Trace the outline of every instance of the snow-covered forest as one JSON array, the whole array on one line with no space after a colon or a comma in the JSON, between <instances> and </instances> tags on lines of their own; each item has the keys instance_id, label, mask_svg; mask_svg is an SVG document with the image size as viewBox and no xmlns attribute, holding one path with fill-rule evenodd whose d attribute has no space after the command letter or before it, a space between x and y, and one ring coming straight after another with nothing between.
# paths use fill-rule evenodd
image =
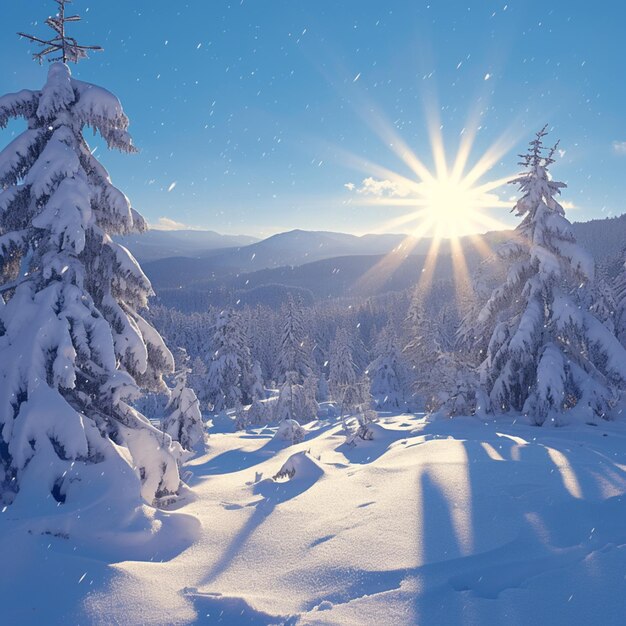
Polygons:
<instances>
[{"instance_id":1,"label":"snow-covered forest","mask_svg":"<svg viewBox=\"0 0 626 626\"><path fill-rule=\"evenodd\" d=\"M624 619L623 587L626 562L626 223L619 217L572 224L568 198L572 185L559 181L562 159L558 121L529 133L519 158L507 153L506 205L516 221L485 234L459 233L452 227L468 187L422 175L418 184L433 231L362 236L301 229L261 238L151 229L105 167L111 150L124 154L130 170L136 149L121 101L110 90L82 79L89 64L73 65L102 51L79 43L69 33L80 17L69 14L70 0L55 0L58 12L45 21L50 35L19 33L33 48L43 81L0 97L0 484L0 606L7 624L528 624L622 624ZM371 179L355 193L365 195L378 183ZM383 199L403 180L384 185Z\"/></svg>"}]
</instances>

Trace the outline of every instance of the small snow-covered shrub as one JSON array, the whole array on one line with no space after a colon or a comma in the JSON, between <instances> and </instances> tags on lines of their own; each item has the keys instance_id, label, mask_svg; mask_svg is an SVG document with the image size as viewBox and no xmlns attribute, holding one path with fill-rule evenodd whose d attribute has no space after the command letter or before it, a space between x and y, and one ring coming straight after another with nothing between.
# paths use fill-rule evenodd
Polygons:
<instances>
[{"instance_id":1,"label":"small snow-covered shrub","mask_svg":"<svg viewBox=\"0 0 626 626\"><path fill-rule=\"evenodd\" d=\"M293 444L300 443L304 440L306 432L296 420L290 419L283 419L279 424L278 428L274 437L278 439L291 442Z\"/></svg>"},{"instance_id":2,"label":"small snow-covered shrub","mask_svg":"<svg viewBox=\"0 0 626 626\"><path fill-rule=\"evenodd\" d=\"M176 384L171 393L170 399L165 409L165 416L162 423L162 430L170 435L174 441L178 441L185 450L202 452L204 448L205 442L205 432L198 400L194 391L186 386L188 370L185 360L175 377Z\"/></svg>"},{"instance_id":3,"label":"small snow-covered shrub","mask_svg":"<svg viewBox=\"0 0 626 626\"><path fill-rule=\"evenodd\" d=\"M272 410L272 404L268 401L263 401L257 398L253 402L247 409L242 407L235 412L235 426L236 430L242 430L251 427L264 425L272 421L273 417Z\"/></svg>"},{"instance_id":4,"label":"small snow-covered shrub","mask_svg":"<svg viewBox=\"0 0 626 626\"><path fill-rule=\"evenodd\" d=\"M357 436L364 440L372 440L374 437L373 431L370 427L371 424L377 421L377 413L371 409L367 409L357 414L358 429L357 430Z\"/></svg>"}]
</instances>

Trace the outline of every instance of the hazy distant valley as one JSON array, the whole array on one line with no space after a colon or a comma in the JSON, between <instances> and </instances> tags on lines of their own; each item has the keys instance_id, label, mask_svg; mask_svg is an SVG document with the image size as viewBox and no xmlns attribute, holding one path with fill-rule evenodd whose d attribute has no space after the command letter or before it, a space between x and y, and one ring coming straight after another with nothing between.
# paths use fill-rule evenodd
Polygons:
<instances>
[{"instance_id":1,"label":"hazy distant valley","mask_svg":"<svg viewBox=\"0 0 626 626\"><path fill-rule=\"evenodd\" d=\"M159 303L189 312L206 310L208 306L238 306L262 304L280 307L289 293L298 292L307 303L326 298L375 295L408 289L415 284L425 267L432 240L425 238L419 241L402 234L372 234L359 237L342 233L296 230L278 234L259 241L252 237L220 235L212 231L152 231L147 233L118 239L136 256L152 283ZM579 243L592 254L601 273L615 273L626 238L626 214L620 217L574 223L573 228ZM511 235L511 231L495 231L480 235L461 238L460 245L469 274L474 275L485 258L485 249L493 250ZM454 281L454 266L449 241L442 241L434 265L433 281Z\"/></svg>"}]
</instances>

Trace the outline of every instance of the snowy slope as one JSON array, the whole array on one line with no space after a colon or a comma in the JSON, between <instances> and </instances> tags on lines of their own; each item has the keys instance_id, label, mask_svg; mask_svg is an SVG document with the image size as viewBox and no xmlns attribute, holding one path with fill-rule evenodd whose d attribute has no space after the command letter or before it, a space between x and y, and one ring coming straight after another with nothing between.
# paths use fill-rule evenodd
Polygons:
<instances>
[{"instance_id":1,"label":"snowy slope","mask_svg":"<svg viewBox=\"0 0 626 626\"><path fill-rule=\"evenodd\" d=\"M289 448L272 438L272 428L243 433L212 433L209 454L190 462L191 482L197 498L153 528L153 543L139 548L129 541L128 560L121 560L119 547L107 557L105 548L75 549L74 540L41 534L30 524L8 520L8 509L0 522L0 549L4 559L0 577L0 599L6 624L50 623L139 624L526 624L623 624L626 563L626 425L618 423L540 429L508 420L484 423L469 417L430 423L416 416L385 417L375 428L375 440L348 448L338 425L321 422L309 425L306 442ZM189 520L201 520L199 532Z\"/></svg>"}]
</instances>

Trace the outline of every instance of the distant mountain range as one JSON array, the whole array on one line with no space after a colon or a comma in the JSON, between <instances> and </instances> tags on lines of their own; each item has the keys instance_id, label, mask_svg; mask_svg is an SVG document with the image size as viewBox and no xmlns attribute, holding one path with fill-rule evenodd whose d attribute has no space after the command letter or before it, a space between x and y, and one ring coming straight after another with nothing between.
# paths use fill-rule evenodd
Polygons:
<instances>
[{"instance_id":1,"label":"distant mountain range","mask_svg":"<svg viewBox=\"0 0 626 626\"><path fill-rule=\"evenodd\" d=\"M413 255L426 255L433 241L429 239L417 240L402 234L365 235L361 237L340 233L295 230L276 235L251 245L212 251L199 256L177 256L145 262L142 266L156 288L173 288L222 279L226 276L235 276L270 270L277 270L277 275L281 274L281 268L291 268L314 262L341 257L386 255L396 250L398 257ZM508 236L506 231L496 231L479 236L492 247ZM450 254L450 242L443 240L438 254L445 256ZM468 237L465 245L470 246Z\"/></svg>"},{"instance_id":2,"label":"distant mountain range","mask_svg":"<svg viewBox=\"0 0 626 626\"><path fill-rule=\"evenodd\" d=\"M401 234L372 234L361 236L333 232L293 230L258 241L251 237L221 235L211 231L151 231L147 234L119 239L140 261L163 303L188 309L204 309L210 303L218 305L282 301L287 293L299 290L307 299L355 295L369 295L407 288L416 282L424 267L427 254L432 244L430 239L416 240ZM588 250L602 267L614 266L626 243L626 215L619 217L576 223L572 226L579 243ZM482 235L462 238L459 243L470 273L475 271L484 256L479 250L492 249L511 235L510 231L494 231ZM450 241L443 240L438 249L435 279L445 279L454 276Z\"/></svg>"},{"instance_id":3,"label":"distant mountain range","mask_svg":"<svg viewBox=\"0 0 626 626\"><path fill-rule=\"evenodd\" d=\"M264 304L275 307L283 303L289 294L298 293L307 304L319 299L373 295L407 289L418 282L425 264L426 254L397 257L390 264L386 255L359 255L335 257L295 266L285 266L241 274L231 273L221 274L217 272L209 279L175 287L155 287L160 301L164 305L187 311L205 311L209 305L220 306L236 306ZM439 258L433 276L434 280L450 278L454 273L450 255ZM479 262L477 251L470 251L465 261L474 268Z\"/></svg>"},{"instance_id":4,"label":"distant mountain range","mask_svg":"<svg viewBox=\"0 0 626 626\"><path fill-rule=\"evenodd\" d=\"M200 257L222 249L249 245L259 241L259 238L243 235L224 235L213 231L203 230L155 230L142 234L132 235L116 238L117 241L126 247L142 262L178 256Z\"/></svg>"}]
</instances>

